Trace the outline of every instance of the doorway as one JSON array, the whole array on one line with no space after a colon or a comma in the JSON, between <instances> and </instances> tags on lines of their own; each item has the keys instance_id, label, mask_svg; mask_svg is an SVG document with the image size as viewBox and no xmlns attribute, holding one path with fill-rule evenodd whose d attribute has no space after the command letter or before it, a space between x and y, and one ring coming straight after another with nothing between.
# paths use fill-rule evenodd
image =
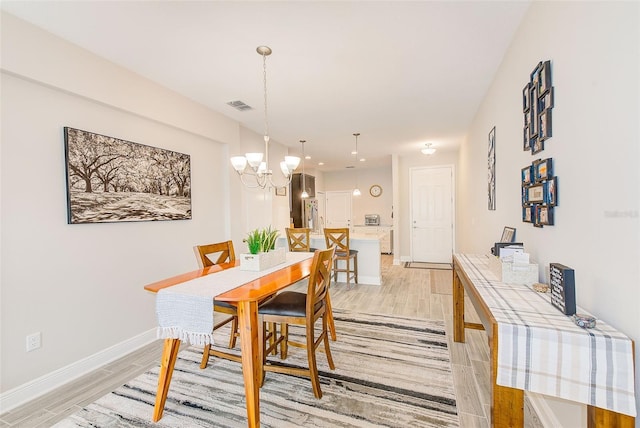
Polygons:
<instances>
[{"instance_id":1,"label":"doorway","mask_svg":"<svg viewBox=\"0 0 640 428\"><path fill-rule=\"evenodd\" d=\"M351 227L352 205L352 191L326 191L325 209L326 217L325 227L330 228L334 228Z\"/></svg>"},{"instance_id":2,"label":"doorway","mask_svg":"<svg viewBox=\"0 0 640 428\"><path fill-rule=\"evenodd\" d=\"M453 166L440 166L436 167L419 167L410 169L410 189L411 261L416 262L441 263L451 264L452 260L454 231L453 226Z\"/></svg>"}]
</instances>

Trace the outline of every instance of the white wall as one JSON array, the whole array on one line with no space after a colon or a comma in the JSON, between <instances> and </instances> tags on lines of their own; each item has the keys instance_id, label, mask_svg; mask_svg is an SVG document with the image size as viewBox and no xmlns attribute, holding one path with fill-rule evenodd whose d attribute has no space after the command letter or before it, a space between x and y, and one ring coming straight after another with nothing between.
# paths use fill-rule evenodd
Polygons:
<instances>
[{"instance_id":1,"label":"white wall","mask_svg":"<svg viewBox=\"0 0 640 428\"><path fill-rule=\"evenodd\" d=\"M365 214L379 214L381 218L381 224L390 225L393 223L392 215L393 205L393 191L391 171L391 167L381 167L377 168L359 168L355 171L351 169L340 171L324 172L324 190L329 191L343 191L347 190L352 191L356 185L356 181L362 195L358 197L352 197L352 225L360 225L364 224L364 218ZM383 189L382 194L378 197L371 196L369 192L370 187L375 184L380 185Z\"/></svg>"},{"instance_id":2,"label":"white wall","mask_svg":"<svg viewBox=\"0 0 640 428\"><path fill-rule=\"evenodd\" d=\"M473 122L468 139L459 152L457 210L457 238L459 252L486 253L505 225L517 226L517 237L540 265L540 277L545 280L545 268L551 262L560 262L575 269L577 304L624 332L637 342L640 338L640 241L639 210L640 176L638 171L639 151L639 87L640 65L639 2L533 2ZM545 150L535 156L522 151L522 115L521 92L536 64L542 60L551 60L555 102L553 113L553 137L547 141ZM521 221L520 170L536 158L552 157L558 181L559 206L555 209L556 225L539 229ZM486 165L487 133L496 125L496 211L488 211L486 199ZM560 419L570 414L566 406L555 412ZM640 377L636 376L636 391L640 391ZM636 368L640 366L640 361L636 352Z\"/></svg>"},{"instance_id":3,"label":"white wall","mask_svg":"<svg viewBox=\"0 0 640 428\"><path fill-rule=\"evenodd\" d=\"M53 385L41 379L60 379L54 375L75 365L87 370L102 357L106 358L155 338L155 297L142 289L145 284L198 268L192 248L196 244L232 238L238 244L247 229L239 207L243 193L228 160L230 151L241 145L239 124L7 14L2 14L2 143L0 152L1 166L1 326L0 367L3 407L27 396L11 393L37 381L46 388ZM145 144L190 154L192 170L192 220L176 221L70 225L66 224L66 200L63 131L65 125ZM29 353L25 352L25 335L42 331L42 348ZM64 375L80 374L69 369Z\"/></svg>"}]
</instances>

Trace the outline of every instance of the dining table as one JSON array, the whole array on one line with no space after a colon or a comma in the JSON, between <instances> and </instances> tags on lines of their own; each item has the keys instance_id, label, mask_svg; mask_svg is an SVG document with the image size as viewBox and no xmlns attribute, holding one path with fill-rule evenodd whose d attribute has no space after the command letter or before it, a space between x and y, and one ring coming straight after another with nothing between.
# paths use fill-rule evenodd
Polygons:
<instances>
[{"instance_id":1,"label":"dining table","mask_svg":"<svg viewBox=\"0 0 640 428\"><path fill-rule=\"evenodd\" d=\"M258 316L258 303L299 281L309 277L314 253L295 253L287 252L285 264L260 272L241 272L240 261L219 264L185 273L155 282L144 286L145 290L156 293L156 309L160 324L159 335L164 338L155 404L153 414L153 421L157 422L162 418L172 376L182 340L193 344L193 337L171 328L162 329L161 314L161 297L182 298L190 298L190 290L199 289L197 293L204 294L205 307L210 298L210 310L189 313L189 317L198 322L213 322L213 300L227 302L237 307L241 350L241 360L246 399L247 422L249 427L260 427L260 408L259 391L263 376L263 329ZM224 291L217 295L209 283L210 279L218 283L224 283ZM212 343L207 340L198 344ZM207 292L216 294L210 297ZM204 319L211 316L211 320Z\"/></svg>"}]
</instances>

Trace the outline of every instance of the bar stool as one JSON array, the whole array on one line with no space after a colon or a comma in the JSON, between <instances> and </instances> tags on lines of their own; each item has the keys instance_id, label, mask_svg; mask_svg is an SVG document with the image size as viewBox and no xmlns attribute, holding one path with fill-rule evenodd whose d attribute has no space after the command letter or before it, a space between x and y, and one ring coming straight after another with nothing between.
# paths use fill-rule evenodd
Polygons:
<instances>
[{"instance_id":1,"label":"bar stool","mask_svg":"<svg viewBox=\"0 0 640 428\"><path fill-rule=\"evenodd\" d=\"M345 272L347 285L348 287L352 278L356 284L358 283L357 250L350 249L349 228L325 228L324 231L325 240L327 248L336 247L333 272L335 281L337 282L337 276L339 272ZM345 262L345 268L339 268L337 263L341 260ZM353 270L351 267L351 260L353 260Z\"/></svg>"}]
</instances>

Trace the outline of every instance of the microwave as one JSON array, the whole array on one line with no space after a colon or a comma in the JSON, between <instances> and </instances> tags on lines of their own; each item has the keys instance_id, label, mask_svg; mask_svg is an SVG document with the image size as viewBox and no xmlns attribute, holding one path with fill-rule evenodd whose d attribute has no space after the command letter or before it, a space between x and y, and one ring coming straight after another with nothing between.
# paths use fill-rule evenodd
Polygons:
<instances>
[{"instance_id":1,"label":"microwave","mask_svg":"<svg viewBox=\"0 0 640 428\"><path fill-rule=\"evenodd\" d=\"M364 221L365 226L379 226L380 224L380 215L376 214L366 214L365 217L365 223Z\"/></svg>"}]
</instances>

